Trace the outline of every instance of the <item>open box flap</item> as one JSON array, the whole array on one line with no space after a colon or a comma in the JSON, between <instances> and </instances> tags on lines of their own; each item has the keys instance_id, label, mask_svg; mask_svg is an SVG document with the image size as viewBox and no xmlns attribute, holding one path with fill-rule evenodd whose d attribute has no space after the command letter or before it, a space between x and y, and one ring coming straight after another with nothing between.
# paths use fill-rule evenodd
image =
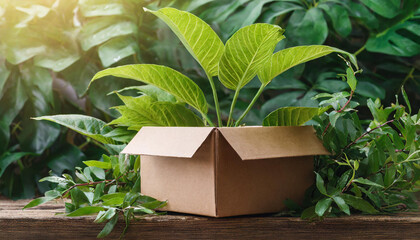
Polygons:
<instances>
[{"instance_id":1,"label":"open box flap","mask_svg":"<svg viewBox=\"0 0 420 240\"><path fill-rule=\"evenodd\" d=\"M143 127L123 150L122 153L136 155L150 155L157 156L176 157L191 158L207 138L213 130L213 127Z\"/></svg>"},{"instance_id":2,"label":"open box flap","mask_svg":"<svg viewBox=\"0 0 420 240\"><path fill-rule=\"evenodd\" d=\"M287 157L293 157L317 155L329 155L330 153L323 147L322 142L318 139L312 126L294 126L290 127L248 127L226 128L218 128L222 135L236 152L242 160L248 160L265 159Z\"/></svg>"}]
</instances>

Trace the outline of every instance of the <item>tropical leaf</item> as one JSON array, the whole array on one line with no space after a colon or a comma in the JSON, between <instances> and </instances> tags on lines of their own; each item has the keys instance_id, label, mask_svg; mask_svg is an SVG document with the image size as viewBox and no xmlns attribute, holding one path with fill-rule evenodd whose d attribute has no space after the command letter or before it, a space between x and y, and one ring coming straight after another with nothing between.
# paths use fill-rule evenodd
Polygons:
<instances>
[{"instance_id":1,"label":"tropical leaf","mask_svg":"<svg viewBox=\"0 0 420 240\"><path fill-rule=\"evenodd\" d=\"M90 84L100 78L111 75L117 77L127 78L153 85L175 96L178 100L186 103L197 109L200 113L205 114L207 113L208 109L207 103L203 92L192 80L177 71L165 66L162 66L150 64L139 64L135 65L129 65L106 69L97 73L92 79Z\"/></svg>"},{"instance_id":2,"label":"tropical leaf","mask_svg":"<svg viewBox=\"0 0 420 240\"><path fill-rule=\"evenodd\" d=\"M314 117L322 113L326 110L325 108L305 107L284 107L276 110L269 114L263 121L263 126L299 126L310 120Z\"/></svg>"},{"instance_id":3,"label":"tropical leaf","mask_svg":"<svg viewBox=\"0 0 420 240\"><path fill-rule=\"evenodd\" d=\"M129 37L118 37L120 38L115 38L98 47L98 54L103 66L108 67L117 62L127 57L135 54L139 54L138 44L133 38Z\"/></svg>"},{"instance_id":4,"label":"tropical leaf","mask_svg":"<svg viewBox=\"0 0 420 240\"><path fill-rule=\"evenodd\" d=\"M362 0L360 1L373 11L378 14L384 17L388 18L392 18L398 15L400 8L401 0L389 0L385 1L379 0Z\"/></svg>"},{"instance_id":5,"label":"tropical leaf","mask_svg":"<svg viewBox=\"0 0 420 240\"><path fill-rule=\"evenodd\" d=\"M144 126L203 126L203 121L190 110L181 104L166 102L156 102L153 98L148 96L133 97L119 95L124 104L126 105L115 107L121 114L120 118L113 120L110 124L128 127L129 130L138 130Z\"/></svg>"},{"instance_id":6,"label":"tropical leaf","mask_svg":"<svg viewBox=\"0 0 420 240\"><path fill-rule=\"evenodd\" d=\"M230 89L237 90L241 88L254 78L258 71L267 61L270 57L277 43L285 37L281 34L284 32L280 27L268 24L253 24L239 30L227 41L224 52L219 64L219 78L223 85Z\"/></svg>"},{"instance_id":7,"label":"tropical leaf","mask_svg":"<svg viewBox=\"0 0 420 240\"><path fill-rule=\"evenodd\" d=\"M1 59L0 57L0 95L2 95L3 87L5 84L10 74L10 70L7 68L5 59Z\"/></svg>"},{"instance_id":8,"label":"tropical leaf","mask_svg":"<svg viewBox=\"0 0 420 240\"><path fill-rule=\"evenodd\" d=\"M291 42L295 45L304 45L323 44L328 36L328 26L321 8L313 7L308 10L300 9L294 11L289 18L288 23L286 29L286 36L289 42Z\"/></svg>"},{"instance_id":9,"label":"tropical leaf","mask_svg":"<svg viewBox=\"0 0 420 240\"><path fill-rule=\"evenodd\" d=\"M420 7L416 12L411 14L411 17L402 20L398 23L389 28L382 32L372 36L369 38L366 44L366 50L372 52L376 52L398 56L409 57L414 56L420 54L420 45L418 40L420 37L420 23L417 21L420 17Z\"/></svg>"},{"instance_id":10,"label":"tropical leaf","mask_svg":"<svg viewBox=\"0 0 420 240\"><path fill-rule=\"evenodd\" d=\"M106 17L104 18L97 18L88 22L88 23L84 25L82 30L80 33L80 41L82 49L86 51L111 39L115 37L124 36L126 35L137 34L138 28L136 24L128 20L121 17Z\"/></svg>"},{"instance_id":11,"label":"tropical leaf","mask_svg":"<svg viewBox=\"0 0 420 240\"><path fill-rule=\"evenodd\" d=\"M299 64L303 63L322 57L331 53L336 52L341 53L347 55L355 66L357 67L357 62L354 56L349 53L333 47L322 45L313 45L309 46L301 46L288 48L277 52L271 56L271 58L267 64L259 71L258 75L261 82L265 85L269 84L274 78L289 69Z\"/></svg>"},{"instance_id":12,"label":"tropical leaf","mask_svg":"<svg viewBox=\"0 0 420 240\"><path fill-rule=\"evenodd\" d=\"M178 37L189 52L198 62L209 76L216 76L218 73L218 63L223 53L224 47L223 43L217 35L208 24L196 16L190 13L172 8L164 8L157 11L145 10L154 14L166 23Z\"/></svg>"},{"instance_id":13,"label":"tropical leaf","mask_svg":"<svg viewBox=\"0 0 420 240\"><path fill-rule=\"evenodd\" d=\"M115 143L113 139L108 137L102 136L112 131L112 128L106 125L106 123L101 120L89 116L73 114L66 114L64 115L59 115L45 116L34 118L32 119L39 120L46 120L57 123L61 125L71 129L81 134L96 140L102 143L107 144L113 144Z\"/></svg>"}]
</instances>

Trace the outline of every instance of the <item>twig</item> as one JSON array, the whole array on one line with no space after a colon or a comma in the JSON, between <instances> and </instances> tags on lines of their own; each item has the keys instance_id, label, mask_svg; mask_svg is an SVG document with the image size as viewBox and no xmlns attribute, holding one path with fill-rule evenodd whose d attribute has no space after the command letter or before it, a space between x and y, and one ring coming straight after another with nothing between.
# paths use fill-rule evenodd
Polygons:
<instances>
[{"instance_id":1,"label":"twig","mask_svg":"<svg viewBox=\"0 0 420 240\"><path fill-rule=\"evenodd\" d=\"M355 140L346 146L343 150L348 149L349 147L353 145L362 138L367 135L373 131L386 125L393 122L396 119L391 119L393 120L390 120L374 128L369 130L370 131L367 131L360 136Z\"/></svg>"},{"instance_id":2,"label":"twig","mask_svg":"<svg viewBox=\"0 0 420 240\"><path fill-rule=\"evenodd\" d=\"M63 196L67 195L70 191L76 187L83 186L97 185L102 183L107 182L114 181L114 179L112 180L107 180L95 182L91 182L85 183L76 184L72 186L63 194L61 195Z\"/></svg>"}]
</instances>

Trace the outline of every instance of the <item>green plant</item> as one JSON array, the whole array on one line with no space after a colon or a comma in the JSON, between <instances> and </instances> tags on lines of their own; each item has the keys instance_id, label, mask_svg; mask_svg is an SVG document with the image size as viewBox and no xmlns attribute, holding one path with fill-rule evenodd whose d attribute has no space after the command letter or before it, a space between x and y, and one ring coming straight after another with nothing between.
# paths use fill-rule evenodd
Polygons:
<instances>
[{"instance_id":1,"label":"green plant","mask_svg":"<svg viewBox=\"0 0 420 240\"><path fill-rule=\"evenodd\" d=\"M283 30L277 26L266 24L254 24L243 28L236 32L224 45L215 32L203 21L192 14L171 8L164 8L157 11L150 11L164 21L180 39L186 48L201 66L205 72L213 92L214 106L216 113L218 125L223 126L218 102L217 91L213 79L216 75L225 87L235 91L227 120L226 126L239 126L242 120L247 114L264 89L276 76L297 65L335 52L346 54L356 67L357 64L353 55L336 48L318 45L295 47L282 50L273 54L274 48L283 37ZM108 76L133 79L156 87L174 96L177 101L187 104L200 114L210 126L215 126L208 114L208 104L202 91L191 79L175 70L164 66L148 64L138 64L106 69L96 74L92 79L91 84L97 79ZM259 90L243 114L235 121L232 117L240 90L252 80L257 74L261 84ZM144 96L137 99L138 102L142 101L147 98ZM171 112L176 113L176 109Z\"/></svg>"},{"instance_id":2,"label":"green plant","mask_svg":"<svg viewBox=\"0 0 420 240\"><path fill-rule=\"evenodd\" d=\"M314 219L337 215L341 213L360 212L367 214L417 209L418 207L414 193L419 190L420 168L418 164L420 160L420 112L414 114L404 88L402 94L406 106L401 105L396 95L396 103L384 109L379 99L374 101L368 99L367 104L374 119L361 123L355 108L359 104L351 100L353 93L323 94L318 95L317 98L322 98L321 106L332 106L333 111L315 118L317 131L325 146L334 155L327 157L318 157L316 161L316 187L309 190L307 200L305 204L306 209L291 207L293 211L302 212L302 218Z\"/></svg>"},{"instance_id":3,"label":"green plant","mask_svg":"<svg viewBox=\"0 0 420 240\"><path fill-rule=\"evenodd\" d=\"M122 157L102 155L101 161L90 160L83 163L88 166L84 168L76 167L76 175L79 181L75 181L70 175L64 173L62 177L52 175L41 179L40 182L49 182L55 185L54 189L46 192L44 197L35 199L26 205L24 209L36 206L54 199L71 197L71 203L65 202L65 212L66 216L73 217L96 214L98 214L94 222L99 223L107 222L102 230L97 236L99 238L105 237L111 232L118 221L119 215L123 215L126 223L126 227L123 232L127 231L130 221L139 216L150 214L163 214L157 213L153 209L164 207L166 203L141 194L140 191L140 157Z\"/></svg>"},{"instance_id":4,"label":"green plant","mask_svg":"<svg viewBox=\"0 0 420 240\"><path fill-rule=\"evenodd\" d=\"M417 189L420 169L417 163L420 157L419 142L420 114L412 115L412 109L404 90L401 90L408 109L397 103L388 108L383 108L377 99L375 103L369 99L367 103L374 117L368 124L369 129L365 132L366 123L361 122L355 109L358 104L354 99L358 82L355 76L360 71L353 69L351 63L347 62L348 67L345 74L341 75L350 92L322 93L314 98L322 100L319 107L286 107L275 110L264 119L263 126L280 126L301 125L309 121L313 124L326 147L334 155L321 157L316 160L316 185L309 190L307 199L303 206L298 206L290 201L286 201L288 208L308 219L321 218L329 215L359 211L370 214L382 212L393 212L401 210L401 206L410 209L418 207L413 201L412 192ZM115 108L122 114L119 118L110 122L115 128L110 127L100 120L90 117L78 115L61 115L40 117L36 120L49 120L68 127L92 139L109 151L119 152L132 137L134 132L144 126L195 126L214 125L208 112L209 108L203 93L193 81L184 75L168 67L149 64L139 64L106 69L96 74L92 81L108 75L134 79L150 85L126 88L116 92L125 104ZM289 48L273 53L274 47L282 37L282 30L278 27L265 24L255 24L241 29L223 46L215 33L199 19L189 13L169 8L165 8L153 13L168 23L173 30L204 69L211 87L215 88L214 76L218 76L222 84L235 91L236 98L242 88L257 75L261 86L254 98L255 100L275 76L298 64L335 52L346 54L356 68L356 60L352 55L338 49L325 46L306 46ZM226 126L240 126L243 118L256 101L252 101L238 119L233 119L232 112L224 120L215 106L216 117L220 127L225 122ZM31 206L67 193L68 188L76 185L71 183L58 194L34 202ZM86 162L87 166L109 167L109 160L104 161ZM135 97L119 95L121 91L134 90L141 96ZM97 185L93 179L89 180L79 172L79 178L88 185ZM188 29L189 25L184 23L187 18L196 26L193 30ZM121 158L113 157L120 160L114 171L123 166ZM231 108L235 108L235 96L232 101ZM80 185L82 192L94 191L85 189ZM215 93L213 100L216 107L217 97ZM205 36L203 42L196 36ZM259 40L251 43L247 39ZM214 56L209 60L203 56ZM393 123L395 129L387 125ZM55 176L45 179L54 180ZM112 178L106 180L113 182ZM219 54L221 48L223 53Z\"/></svg>"},{"instance_id":5,"label":"green plant","mask_svg":"<svg viewBox=\"0 0 420 240\"><path fill-rule=\"evenodd\" d=\"M237 30L244 26L257 22L276 24L285 29L286 38L278 44L277 49L299 45L326 44L354 53L358 56L359 65L363 67L365 73L359 76L359 85L355 96L362 105L362 118L368 118L368 115L363 115L367 110L365 103L367 98L380 98L385 105L391 104L394 95L399 93L401 86L405 85L411 100L419 97L418 55L418 34L415 30L418 26L417 20L420 6L416 0L403 1L399 0L391 1L387 4L378 4L379 1L363 0L346 0L340 1L314 0L245 1L205 1L189 6L181 6L189 9L216 29L223 40L227 39ZM275 80L260 97L255 104L257 108L252 109L245 120L249 123L259 124L266 115L280 106L317 107L319 102L311 98L321 92L332 93L345 90L347 84L335 78L341 67L331 56L322 60L299 66L279 76ZM178 43L162 25L159 41L154 42L153 47L161 62L183 72L195 80L207 95L211 91L201 79L203 75L182 48L176 47ZM259 81L255 79L242 89L241 97L237 100L237 109L243 111L259 88ZM219 88L218 94L222 114L228 114L231 100L234 94ZM418 101L412 101L413 108L419 108ZM233 115L238 118L242 112L236 111Z\"/></svg>"}]
</instances>

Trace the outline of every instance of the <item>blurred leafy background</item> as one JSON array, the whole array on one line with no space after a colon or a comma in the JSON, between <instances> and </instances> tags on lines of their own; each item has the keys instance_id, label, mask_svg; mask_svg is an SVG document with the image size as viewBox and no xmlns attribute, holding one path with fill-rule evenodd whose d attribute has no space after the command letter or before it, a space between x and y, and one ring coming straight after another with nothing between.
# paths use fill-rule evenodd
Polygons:
<instances>
[{"instance_id":1,"label":"blurred leafy background","mask_svg":"<svg viewBox=\"0 0 420 240\"><path fill-rule=\"evenodd\" d=\"M170 30L150 14L143 14L142 6L154 9L170 6L189 11L197 15L211 25L225 42L238 28L257 22L277 24L286 30L286 39L280 42L278 49L299 45L324 44L340 48L356 54L363 72L358 78L357 101L365 105L369 98L380 98L384 105L389 105L404 84L411 101L413 110L417 112L420 106L420 0L282 0L194 0L151 1L139 0L26 0L16 1L0 0L0 194L14 199L31 198L48 190L50 186L37 182L51 170L58 176L65 172L70 174L87 159L98 159L105 151L93 140L82 137L74 132L45 121L32 121L31 117L63 113L79 113L97 117L108 122L119 115L111 107L121 104L118 97L108 93L132 84L127 80L116 81L110 78L95 84L88 93L84 93L92 76L98 71L107 67L133 63L157 63L175 68L186 74L197 82L212 102L210 87L202 70ZM256 108L247 116L246 122L260 125L264 116L281 106L318 106L318 102L311 98L321 92L333 93L347 88L347 84L336 76L343 68L343 62L336 56L331 56L293 68L273 81L268 90L260 98ZM253 79L241 93L238 103L238 114L243 111L258 89L258 79ZM226 118L232 93L218 85L222 113ZM361 107L361 116L371 117L366 107Z\"/></svg>"}]
</instances>

